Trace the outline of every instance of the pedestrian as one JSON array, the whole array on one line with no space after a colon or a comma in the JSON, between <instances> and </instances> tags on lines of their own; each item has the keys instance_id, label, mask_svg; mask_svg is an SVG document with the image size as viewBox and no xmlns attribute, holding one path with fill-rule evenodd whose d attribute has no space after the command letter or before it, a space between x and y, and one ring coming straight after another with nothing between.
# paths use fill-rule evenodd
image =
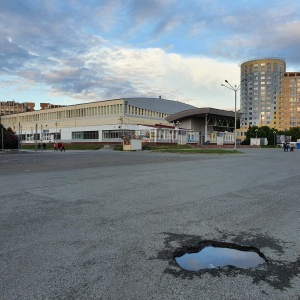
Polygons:
<instances>
[{"instance_id":1,"label":"pedestrian","mask_svg":"<svg viewBox=\"0 0 300 300\"><path fill-rule=\"evenodd\" d=\"M46 143L44 142L42 146L43 146L43 151L46 151Z\"/></svg>"},{"instance_id":2,"label":"pedestrian","mask_svg":"<svg viewBox=\"0 0 300 300\"><path fill-rule=\"evenodd\" d=\"M287 149L287 144L284 142L283 147L285 153Z\"/></svg>"},{"instance_id":3,"label":"pedestrian","mask_svg":"<svg viewBox=\"0 0 300 300\"><path fill-rule=\"evenodd\" d=\"M38 150L42 149L41 148L41 144L39 143L37 147L38 147Z\"/></svg>"},{"instance_id":4,"label":"pedestrian","mask_svg":"<svg viewBox=\"0 0 300 300\"><path fill-rule=\"evenodd\" d=\"M65 148L64 143L61 143L61 151L64 151L65 153Z\"/></svg>"},{"instance_id":5,"label":"pedestrian","mask_svg":"<svg viewBox=\"0 0 300 300\"><path fill-rule=\"evenodd\" d=\"M54 143L54 152L57 152L58 148L58 144L56 143Z\"/></svg>"}]
</instances>

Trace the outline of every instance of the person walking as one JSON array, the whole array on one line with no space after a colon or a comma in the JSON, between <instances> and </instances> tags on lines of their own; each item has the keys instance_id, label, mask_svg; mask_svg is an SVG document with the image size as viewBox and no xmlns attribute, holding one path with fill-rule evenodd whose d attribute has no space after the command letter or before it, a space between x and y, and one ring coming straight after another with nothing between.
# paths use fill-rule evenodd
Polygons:
<instances>
[{"instance_id":1,"label":"person walking","mask_svg":"<svg viewBox=\"0 0 300 300\"><path fill-rule=\"evenodd\" d=\"M64 143L61 143L61 151L64 151L65 153L65 147Z\"/></svg>"},{"instance_id":2,"label":"person walking","mask_svg":"<svg viewBox=\"0 0 300 300\"><path fill-rule=\"evenodd\" d=\"M54 152L57 152L58 148L58 144L56 143L54 143Z\"/></svg>"},{"instance_id":3,"label":"person walking","mask_svg":"<svg viewBox=\"0 0 300 300\"><path fill-rule=\"evenodd\" d=\"M42 146L43 146L43 151L46 151L46 143L44 142Z\"/></svg>"},{"instance_id":4,"label":"person walking","mask_svg":"<svg viewBox=\"0 0 300 300\"><path fill-rule=\"evenodd\" d=\"M285 141L283 145L284 152L288 151L287 150L287 145Z\"/></svg>"}]
</instances>

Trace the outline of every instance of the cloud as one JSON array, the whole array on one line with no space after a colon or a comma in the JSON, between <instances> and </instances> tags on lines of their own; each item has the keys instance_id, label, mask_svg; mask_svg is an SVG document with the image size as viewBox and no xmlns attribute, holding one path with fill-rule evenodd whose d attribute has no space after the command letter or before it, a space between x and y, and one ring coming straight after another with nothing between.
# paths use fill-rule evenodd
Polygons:
<instances>
[{"instance_id":1,"label":"cloud","mask_svg":"<svg viewBox=\"0 0 300 300\"><path fill-rule=\"evenodd\" d=\"M197 106L210 105L227 107L233 97L222 90L220 84L226 79L234 84L239 81L239 62L255 57L273 56L286 58L287 64L300 69L300 33L298 29L300 24L300 6L297 2L288 0L284 3L278 0L255 1L239 1L233 6L219 0L186 1L172 0L101 0L39 1L30 0L26 1L0 1L0 30L2 34L0 41L0 76L22 79L26 84L18 83L21 88L29 89L33 86L41 85L53 98L64 95L79 101L93 101L110 98L140 96L158 96L188 102Z\"/></svg>"}]
</instances>

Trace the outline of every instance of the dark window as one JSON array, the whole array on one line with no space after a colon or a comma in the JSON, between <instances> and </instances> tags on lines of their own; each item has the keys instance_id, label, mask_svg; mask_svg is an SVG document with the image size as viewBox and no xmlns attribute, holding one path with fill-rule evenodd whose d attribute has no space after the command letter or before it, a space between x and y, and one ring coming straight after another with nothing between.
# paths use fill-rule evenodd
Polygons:
<instances>
[{"instance_id":1,"label":"dark window","mask_svg":"<svg viewBox=\"0 0 300 300\"><path fill-rule=\"evenodd\" d=\"M99 132L97 131L85 131L81 132L72 132L72 139L99 139Z\"/></svg>"},{"instance_id":2,"label":"dark window","mask_svg":"<svg viewBox=\"0 0 300 300\"><path fill-rule=\"evenodd\" d=\"M105 139L119 139L124 135L134 135L135 133L135 131L133 130L124 130L121 129L117 130L106 130L102 131L102 138Z\"/></svg>"}]
</instances>

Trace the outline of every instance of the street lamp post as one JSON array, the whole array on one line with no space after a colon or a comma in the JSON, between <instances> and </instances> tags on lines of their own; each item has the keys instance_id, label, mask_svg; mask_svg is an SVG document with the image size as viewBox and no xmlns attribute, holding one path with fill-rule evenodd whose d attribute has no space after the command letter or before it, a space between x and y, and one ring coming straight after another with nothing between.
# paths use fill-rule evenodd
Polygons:
<instances>
[{"instance_id":1,"label":"street lamp post","mask_svg":"<svg viewBox=\"0 0 300 300\"><path fill-rule=\"evenodd\" d=\"M256 136L255 143L256 145L260 145L260 141L258 144L257 136L258 130L256 127L255 132Z\"/></svg>"},{"instance_id":2,"label":"street lamp post","mask_svg":"<svg viewBox=\"0 0 300 300\"><path fill-rule=\"evenodd\" d=\"M179 129L178 131L180 123L179 121L176 121L176 127L175 127L177 135L177 144L181 144L181 138L179 142Z\"/></svg>"},{"instance_id":3,"label":"street lamp post","mask_svg":"<svg viewBox=\"0 0 300 300\"><path fill-rule=\"evenodd\" d=\"M56 131L55 138L55 142L57 142L57 127L59 123L60 122L57 122L55 123L56 127Z\"/></svg>"},{"instance_id":4,"label":"street lamp post","mask_svg":"<svg viewBox=\"0 0 300 300\"><path fill-rule=\"evenodd\" d=\"M221 84L221 86L225 87L233 91L234 91L235 95L235 106L234 127L234 150L236 150L236 127L237 119L236 115L237 111L236 107L237 95L237 91L240 90L242 84L244 80L241 81L240 85L237 86L237 85L232 86L227 80L225 80L226 86L225 84Z\"/></svg>"}]
</instances>

